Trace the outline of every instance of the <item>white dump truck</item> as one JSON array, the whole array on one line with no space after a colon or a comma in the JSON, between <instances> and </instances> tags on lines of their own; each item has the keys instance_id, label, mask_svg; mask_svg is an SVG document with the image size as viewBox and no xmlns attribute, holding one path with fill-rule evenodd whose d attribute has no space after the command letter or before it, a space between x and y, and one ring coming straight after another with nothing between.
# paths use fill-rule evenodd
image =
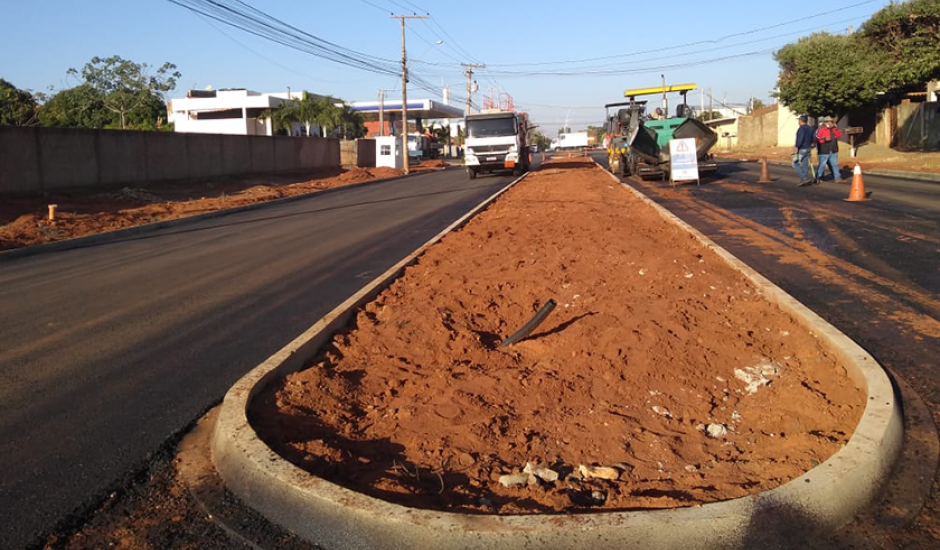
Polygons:
<instances>
[{"instance_id":1,"label":"white dump truck","mask_svg":"<svg viewBox=\"0 0 940 550\"><path fill-rule=\"evenodd\" d=\"M479 114L466 116L465 164L470 178L474 179L479 173L509 170L518 176L529 170L530 162L528 142L528 118L526 113L514 111L485 110Z\"/></svg>"}]
</instances>

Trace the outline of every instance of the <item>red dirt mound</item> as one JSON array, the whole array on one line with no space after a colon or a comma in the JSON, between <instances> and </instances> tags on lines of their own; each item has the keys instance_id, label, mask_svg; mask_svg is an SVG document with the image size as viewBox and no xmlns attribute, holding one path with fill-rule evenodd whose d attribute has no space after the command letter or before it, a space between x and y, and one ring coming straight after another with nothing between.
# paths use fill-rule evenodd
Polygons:
<instances>
[{"instance_id":1,"label":"red dirt mound","mask_svg":"<svg viewBox=\"0 0 940 550\"><path fill-rule=\"evenodd\" d=\"M806 329L767 301L743 277L681 229L669 223L588 162L566 158L531 175L461 229L427 251L405 274L357 314L354 326L338 336L307 369L270 384L251 405L250 419L262 437L283 456L314 474L377 497L419 507L487 513L532 513L686 506L738 497L779 486L824 461L847 441L863 410L865 397L833 357ZM499 348L498 343L525 323L550 297L558 301L558 307L530 337L513 346Z\"/></svg>"}]
</instances>

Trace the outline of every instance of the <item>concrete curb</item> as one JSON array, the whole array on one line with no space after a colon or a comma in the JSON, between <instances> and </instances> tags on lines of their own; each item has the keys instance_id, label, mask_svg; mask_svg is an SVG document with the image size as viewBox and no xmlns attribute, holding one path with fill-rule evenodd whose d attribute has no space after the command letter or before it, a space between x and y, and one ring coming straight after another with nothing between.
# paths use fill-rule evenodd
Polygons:
<instances>
[{"instance_id":1,"label":"concrete curb","mask_svg":"<svg viewBox=\"0 0 940 550\"><path fill-rule=\"evenodd\" d=\"M883 169L865 169L864 174L869 175L889 177L919 181L934 183L940 183L940 174L921 172L913 172ZM768 164L780 166L792 166L789 162L773 159L768 159ZM718 157L727 160L735 160L743 162L759 162L759 160L747 159L735 159L727 157Z\"/></svg>"},{"instance_id":2,"label":"concrete curb","mask_svg":"<svg viewBox=\"0 0 940 550\"><path fill-rule=\"evenodd\" d=\"M743 498L680 509L571 515L496 516L460 514L408 508L372 498L308 474L280 457L258 439L245 414L250 400L272 379L298 370L353 316L357 308L375 297L427 248L483 209L525 175L491 197L357 293L276 354L242 378L226 394L212 439L213 459L228 488L256 511L312 542L334 549L382 548L386 549L561 548L597 550L603 548L667 549L764 548L804 547L820 533L842 525L874 496L898 455L903 434L902 417L887 375L865 351L811 311L673 215L626 185L624 185L668 220L679 225L745 275L773 303L786 310L831 346L852 379L868 391L869 401L853 436L845 447L813 470L779 488Z\"/></svg>"},{"instance_id":3,"label":"concrete curb","mask_svg":"<svg viewBox=\"0 0 940 550\"><path fill-rule=\"evenodd\" d=\"M306 199L315 196L320 196L350 189L395 181L410 177L425 175L453 169L449 167L438 170L354 183L342 186L252 204L174 219L161 221L80 237L3 251L0 251L0 261L6 261L11 259L79 248L85 248L116 241L139 234L199 221L227 216L233 214L256 210Z\"/></svg>"}]
</instances>

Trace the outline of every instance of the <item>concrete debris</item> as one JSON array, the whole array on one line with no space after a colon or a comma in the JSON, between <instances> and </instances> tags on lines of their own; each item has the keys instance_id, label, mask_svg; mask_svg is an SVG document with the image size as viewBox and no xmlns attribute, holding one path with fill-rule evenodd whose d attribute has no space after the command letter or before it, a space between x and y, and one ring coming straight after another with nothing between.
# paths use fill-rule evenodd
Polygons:
<instances>
[{"instance_id":1,"label":"concrete debris","mask_svg":"<svg viewBox=\"0 0 940 550\"><path fill-rule=\"evenodd\" d=\"M766 362L741 369L735 369L734 373L736 378L745 383L747 393L753 395L758 391L759 387L770 384L769 376L779 376L780 370L779 365L770 362Z\"/></svg>"},{"instance_id":2,"label":"concrete debris","mask_svg":"<svg viewBox=\"0 0 940 550\"><path fill-rule=\"evenodd\" d=\"M616 468L624 472L628 473L634 471L635 467L629 463L619 462L612 465Z\"/></svg>"},{"instance_id":3,"label":"concrete debris","mask_svg":"<svg viewBox=\"0 0 940 550\"><path fill-rule=\"evenodd\" d=\"M667 418L673 417L669 410L663 407L657 406L652 407L653 412L658 415L663 416Z\"/></svg>"},{"instance_id":4,"label":"concrete debris","mask_svg":"<svg viewBox=\"0 0 940 550\"><path fill-rule=\"evenodd\" d=\"M579 465L578 470L585 479L594 479L617 480L620 476L620 471L615 468L600 466L587 466L583 465Z\"/></svg>"},{"instance_id":5,"label":"concrete debris","mask_svg":"<svg viewBox=\"0 0 940 550\"><path fill-rule=\"evenodd\" d=\"M726 426L722 424L713 423L708 425L705 432L709 437L714 438L720 438L725 436L729 432Z\"/></svg>"},{"instance_id":6,"label":"concrete debris","mask_svg":"<svg viewBox=\"0 0 940 550\"><path fill-rule=\"evenodd\" d=\"M538 466L528 461L523 471L523 473L532 475L540 479L545 482L552 483L559 479L559 473L549 468Z\"/></svg>"},{"instance_id":7,"label":"concrete debris","mask_svg":"<svg viewBox=\"0 0 940 550\"><path fill-rule=\"evenodd\" d=\"M511 474L500 476L498 482L506 488L517 486L530 484L529 483L531 477L534 481L534 476L527 474Z\"/></svg>"}]
</instances>

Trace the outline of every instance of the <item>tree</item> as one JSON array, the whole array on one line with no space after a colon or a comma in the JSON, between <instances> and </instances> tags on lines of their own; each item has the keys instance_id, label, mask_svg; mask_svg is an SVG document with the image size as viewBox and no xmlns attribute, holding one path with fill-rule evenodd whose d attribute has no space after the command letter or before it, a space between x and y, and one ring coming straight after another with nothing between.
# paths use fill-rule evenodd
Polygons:
<instances>
[{"instance_id":1,"label":"tree","mask_svg":"<svg viewBox=\"0 0 940 550\"><path fill-rule=\"evenodd\" d=\"M940 0L912 0L897 4L893 3L875 13L860 29L860 39L866 42L873 48L883 53L887 62L880 66L881 71L880 80L886 91L892 91L915 87L920 88L926 82L940 77L940 47L936 38L940 35Z\"/></svg>"},{"instance_id":2,"label":"tree","mask_svg":"<svg viewBox=\"0 0 940 550\"><path fill-rule=\"evenodd\" d=\"M749 101L748 108L750 112L756 111L766 106L765 105L764 102L758 98L752 97Z\"/></svg>"},{"instance_id":3,"label":"tree","mask_svg":"<svg viewBox=\"0 0 940 550\"><path fill-rule=\"evenodd\" d=\"M601 126L597 126L589 125L587 129L588 134L594 136L596 143L603 143L606 132L605 128Z\"/></svg>"},{"instance_id":4,"label":"tree","mask_svg":"<svg viewBox=\"0 0 940 550\"><path fill-rule=\"evenodd\" d=\"M320 135L326 136L340 128L343 136L353 135L357 137L365 134L365 126L360 115L350 110L347 106L339 107L335 104L343 101L327 96L321 96L304 91L300 100L289 100L277 109L269 109L262 113L262 117L271 119L276 130L286 130L289 134L293 123L305 125L307 135L312 135L311 129L314 125L319 128Z\"/></svg>"},{"instance_id":5,"label":"tree","mask_svg":"<svg viewBox=\"0 0 940 550\"><path fill-rule=\"evenodd\" d=\"M62 90L52 95L43 105L39 113L39 119L42 126L82 128L105 128L113 123L113 115L104 106L102 95L88 84L81 84L72 88Z\"/></svg>"},{"instance_id":6,"label":"tree","mask_svg":"<svg viewBox=\"0 0 940 550\"><path fill-rule=\"evenodd\" d=\"M902 3L892 3L876 13L862 25L860 32L848 35L814 34L782 48L774 55L781 69L778 81L779 99L794 111L813 115L841 115L856 107L872 103L878 94L920 89L929 81L940 77L940 47L936 44L940 32L940 0L910 0Z\"/></svg>"},{"instance_id":7,"label":"tree","mask_svg":"<svg viewBox=\"0 0 940 550\"><path fill-rule=\"evenodd\" d=\"M551 140L539 131L535 130L530 132L528 138L529 145L537 145L540 150L547 150L551 144Z\"/></svg>"},{"instance_id":8,"label":"tree","mask_svg":"<svg viewBox=\"0 0 940 550\"><path fill-rule=\"evenodd\" d=\"M332 132L343 123L343 113L341 109L334 104L339 100L326 96L317 96L314 101L317 109L314 122L323 129L322 135L325 136Z\"/></svg>"},{"instance_id":9,"label":"tree","mask_svg":"<svg viewBox=\"0 0 940 550\"><path fill-rule=\"evenodd\" d=\"M700 115L700 120L705 121L716 120L720 119L725 118L723 114L719 111L710 110L706 110Z\"/></svg>"},{"instance_id":10,"label":"tree","mask_svg":"<svg viewBox=\"0 0 940 550\"><path fill-rule=\"evenodd\" d=\"M877 60L880 54L871 50L868 45L856 39L855 35L835 35L827 33L816 33L784 47L774 55L781 67L778 81L779 99L792 110L814 116L833 115L840 116L852 109L872 102L880 90Z\"/></svg>"},{"instance_id":11,"label":"tree","mask_svg":"<svg viewBox=\"0 0 940 550\"><path fill-rule=\"evenodd\" d=\"M80 72L73 68L68 70L69 75L75 77L80 76L88 87L84 90L93 90L101 99L103 107L115 115L121 129L128 129L129 119L137 122L137 127L156 124L159 117L156 100L164 104L164 95L175 88L177 79L181 77L174 64L165 62L153 75L149 74L150 66L146 63L138 64L115 55L107 58L94 57L84 66Z\"/></svg>"},{"instance_id":12,"label":"tree","mask_svg":"<svg viewBox=\"0 0 940 550\"><path fill-rule=\"evenodd\" d=\"M342 107L340 107L340 116L344 139L354 139L366 136L367 132L363 117L359 112L351 110L348 104L342 102Z\"/></svg>"},{"instance_id":13,"label":"tree","mask_svg":"<svg viewBox=\"0 0 940 550\"><path fill-rule=\"evenodd\" d=\"M0 126L33 126L38 124L38 106L36 100L29 91L19 89L4 79L0 78Z\"/></svg>"}]
</instances>

